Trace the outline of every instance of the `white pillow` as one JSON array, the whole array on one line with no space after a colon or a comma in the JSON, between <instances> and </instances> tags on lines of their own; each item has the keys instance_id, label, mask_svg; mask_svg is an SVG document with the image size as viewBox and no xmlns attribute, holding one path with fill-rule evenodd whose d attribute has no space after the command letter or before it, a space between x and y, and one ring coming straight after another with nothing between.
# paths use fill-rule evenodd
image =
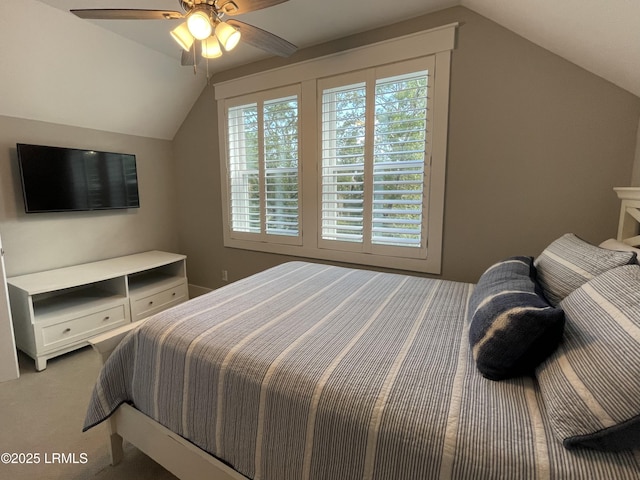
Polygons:
<instances>
[{"instance_id":1,"label":"white pillow","mask_svg":"<svg viewBox=\"0 0 640 480\"><path fill-rule=\"evenodd\" d=\"M609 250L624 251L631 251L636 252L640 257L640 248L636 248L615 239L611 238L602 242L598 247L604 248Z\"/></svg>"},{"instance_id":2,"label":"white pillow","mask_svg":"<svg viewBox=\"0 0 640 480\"><path fill-rule=\"evenodd\" d=\"M554 432L561 439L566 448L586 447L606 451L614 451L640 448L640 338L640 266L628 265L606 271L572 292L559 304L566 314L566 326L564 339L560 346L536 371L540 389Z\"/></svg>"},{"instance_id":3,"label":"white pillow","mask_svg":"<svg viewBox=\"0 0 640 480\"><path fill-rule=\"evenodd\" d=\"M621 251L615 251L595 246L581 239L572 233L568 233L553 242L536 258L534 265L537 270L537 280L542 288L545 296L552 306L557 306L561 300L583 284L600 274L613 268L631 263L636 263L637 252Z\"/></svg>"}]
</instances>

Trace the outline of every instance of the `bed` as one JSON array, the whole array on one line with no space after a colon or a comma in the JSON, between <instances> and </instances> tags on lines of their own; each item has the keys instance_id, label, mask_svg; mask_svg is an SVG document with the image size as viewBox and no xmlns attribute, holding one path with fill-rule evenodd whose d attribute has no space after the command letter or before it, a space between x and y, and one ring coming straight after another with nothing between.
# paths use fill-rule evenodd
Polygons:
<instances>
[{"instance_id":1,"label":"bed","mask_svg":"<svg viewBox=\"0 0 640 480\"><path fill-rule=\"evenodd\" d=\"M555 240L536 260L525 257L508 259L489 268L477 285L301 262L289 262L194 299L92 342L105 360L88 409L85 430L105 421L109 422L112 463L120 461L124 437L180 478L211 478L215 480L362 479L482 479L497 478L540 479L637 479L640 474L640 368L640 270L634 250L621 251L591 246L571 234ZM503 334L512 328L521 342L534 334L509 321L521 321L521 310L494 299L513 298L513 274L518 278L518 302L548 297L557 301L526 307L542 314L534 328L548 321L544 342L530 343L527 351L538 358L521 371L508 368L491 380L494 370L481 371L482 351L488 351L487 361L505 362ZM528 272L540 273L533 291L525 292ZM604 305L602 297L609 297L605 314L589 314ZM489 305L499 313L476 319ZM481 340L474 344L474 330L480 330ZM562 273L572 263L571 273Z\"/></svg>"}]
</instances>

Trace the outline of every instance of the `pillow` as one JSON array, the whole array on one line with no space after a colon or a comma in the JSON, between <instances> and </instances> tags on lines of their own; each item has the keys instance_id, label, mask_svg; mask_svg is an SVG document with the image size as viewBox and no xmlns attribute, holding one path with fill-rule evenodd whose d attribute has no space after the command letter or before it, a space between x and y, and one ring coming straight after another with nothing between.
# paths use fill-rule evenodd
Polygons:
<instances>
[{"instance_id":1,"label":"pillow","mask_svg":"<svg viewBox=\"0 0 640 480\"><path fill-rule=\"evenodd\" d=\"M534 280L535 270L532 257L512 257L489 268L480 278L470 298L469 305L470 326L469 339L478 370L487 378L495 381L533 372L536 366L546 358L556 347L561 338L564 324L564 315L561 309L551 307L539 291L539 288Z\"/></svg>"},{"instance_id":2,"label":"pillow","mask_svg":"<svg viewBox=\"0 0 640 480\"><path fill-rule=\"evenodd\" d=\"M629 245L618 240L611 238L602 242L598 247L604 248L609 250L624 251L636 252L636 254L640 253L640 249ZM636 257L636 264L638 259Z\"/></svg>"},{"instance_id":3,"label":"pillow","mask_svg":"<svg viewBox=\"0 0 640 480\"><path fill-rule=\"evenodd\" d=\"M607 451L640 448L640 265L629 265L608 271L580 287L561 302L566 316L565 339L556 352L536 370L541 393L554 431L566 448L587 447Z\"/></svg>"},{"instance_id":4,"label":"pillow","mask_svg":"<svg viewBox=\"0 0 640 480\"><path fill-rule=\"evenodd\" d=\"M573 291L599 274L616 267L635 262L636 252L623 252L610 250L598 247L582 240L573 234L568 233L551 243L533 263L537 269L537 279L551 305L557 306L560 301Z\"/></svg>"}]
</instances>

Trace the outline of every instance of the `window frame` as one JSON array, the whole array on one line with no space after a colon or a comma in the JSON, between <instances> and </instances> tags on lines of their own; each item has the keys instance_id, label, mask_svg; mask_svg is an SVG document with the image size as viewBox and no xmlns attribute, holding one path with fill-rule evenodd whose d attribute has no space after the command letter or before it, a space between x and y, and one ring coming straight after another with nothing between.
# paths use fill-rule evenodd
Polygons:
<instances>
[{"instance_id":1,"label":"window frame","mask_svg":"<svg viewBox=\"0 0 640 480\"><path fill-rule=\"evenodd\" d=\"M455 37L458 24L454 23L433 29L408 35L334 54L215 84L215 95L218 111L218 132L222 180L221 196L223 220L224 246L284 255L436 274L441 273L447 143L451 55L455 45ZM320 92L318 84L323 78L415 60L432 56L434 61L433 80L429 87L433 112L432 139L430 162L430 174L426 204L427 258L412 258L372 252L353 252L322 248L319 241L321 222L319 214L321 162L319 147L321 139L318 107ZM297 85L300 91L298 110L300 120L299 145L300 158L299 169L300 235L301 243L292 245L241 235L231 235L227 181L227 132L226 105L242 96L270 94L268 90Z\"/></svg>"}]
</instances>

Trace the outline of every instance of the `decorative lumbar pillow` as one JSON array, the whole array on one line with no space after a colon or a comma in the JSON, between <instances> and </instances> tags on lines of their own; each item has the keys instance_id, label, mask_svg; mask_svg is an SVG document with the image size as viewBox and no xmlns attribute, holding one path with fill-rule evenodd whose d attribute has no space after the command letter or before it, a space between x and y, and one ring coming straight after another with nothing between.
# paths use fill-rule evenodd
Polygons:
<instances>
[{"instance_id":1,"label":"decorative lumbar pillow","mask_svg":"<svg viewBox=\"0 0 640 480\"><path fill-rule=\"evenodd\" d=\"M557 350L536 371L541 392L554 431L566 448L585 447L608 451L640 448L640 265L629 265L607 271L579 288L560 303L566 314L565 339Z\"/></svg>"},{"instance_id":2,"label":"decorative lumbar pillow","mask_svg":"<svg viewBox=\"0 0 640 480\"><path fill-rule=\"evenodd\" d=\"M469 338L477 368L486 377L493 380L499 380L533 372L536 366L551 354L561 340L564 324L564 315L561 309L550 306L539 290L535 280L535 270L532 257L512 257L489 268L480 278L469 301L469 311L470 321Z\"/></svg>"},{"instance_id":3,"label":"decorative lumbar pillow","mask_svg":"<svg viewBox=\"0 0 640 480\"><path fill-rule=\"evenodd\" d=\"M557 306L559 302L573 291L596 276L606 271L619 266L626 265L635 261L636 253L610 250L594 246L572 234L568 233L551 243L534 262L537 272L537 279L543 290L546 297L552 305Z\"/></svg>"}]
</instances>

